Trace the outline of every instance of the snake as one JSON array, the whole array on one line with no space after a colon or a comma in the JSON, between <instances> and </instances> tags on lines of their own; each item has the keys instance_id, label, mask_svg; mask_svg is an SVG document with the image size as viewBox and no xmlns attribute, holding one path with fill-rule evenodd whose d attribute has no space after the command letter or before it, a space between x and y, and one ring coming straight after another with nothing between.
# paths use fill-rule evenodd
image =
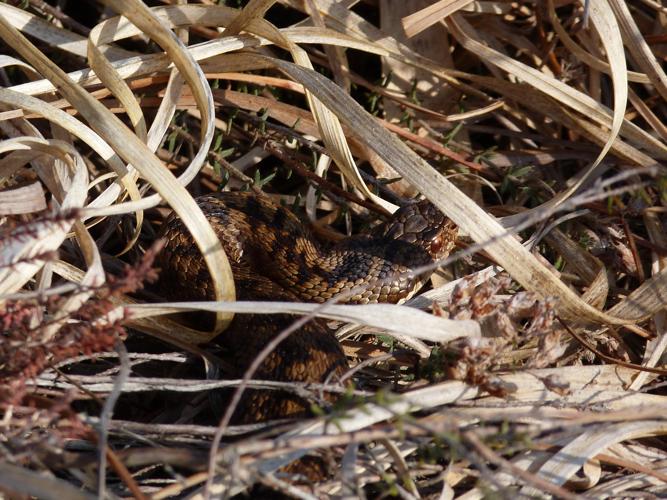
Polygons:
<instances>
[{"instance_id":1,"label":"snake","mask_svg":"<svg viewBox=\"0 0 667 500\"><path fill-rule=\"evenodd\" d=\"M337 297L346 304L401 303L413 296L430 277L415 271L448 255L456 241L457 229L453 222L427 200L409 204L396 211L391 218L365 233L347 237L330 246L321 244L295 214L284 206L274 203L268 195L251 192L222 192L198 197L196 201L217 235L227 255L234 277L238 300L298 301L321 303ZM323 383L341 377L349 366L340 343L323 320L314 319L292 333L262 362L253 378L285 382ZM215 300L211 278L204 260L187 228L173 213L165 221L161 233L166 243L158 258L159 290L170 299L188 301ZM219 337L226 350L231 353L233 376L241 377L264 346L295 321L294 315L237 314L228 328ZM249 390L236 413L242 422L259 422L279 418L301 417L309 413L310 403L286 391Z\"/></svg>"}]
</instances>

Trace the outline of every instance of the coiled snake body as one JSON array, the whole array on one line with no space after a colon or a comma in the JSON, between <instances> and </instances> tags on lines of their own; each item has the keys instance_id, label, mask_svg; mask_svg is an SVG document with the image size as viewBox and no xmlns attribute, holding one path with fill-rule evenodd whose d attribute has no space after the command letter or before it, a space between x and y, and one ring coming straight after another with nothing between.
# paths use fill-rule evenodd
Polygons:
<instances>
[{"instance_id":1,"label":"coiled snake body","mask_svg":"<svg viewBox=\"0 0 667 500\"><path fill-rule=\"evenodd\" d=\"M266 197L248 193L221 193L200 197L197 201L218 235L231 263L239 300L269 300L323 302L344 292L354 291L344 302L355 304L404 301L419 289L425 278L412 275L412 270L447 255L455 243L456 227L429 202L421 202L402 208L387 222L376 227L368 234L347 238L326 250L320 247L294 214L285 208L274 204ZM338 341L322 321L315 320L291 334L263 363L254 377L258 379L322 383L332 375L341 375L349 367ZM214 300L213 292L207 268L189 233L178 218L171 216L166 222L163 234L167 242L157 262L161 269L160 287L170 298L182 300ZM291 315L244 315L238 314L223 335L222 340L234 355L234 364L240 377L266 344L295 320ZM301 415L307 406L296 396L266 391L251 391L244 401L243 421L255 421Z\"/></svg>"}]
</instances>

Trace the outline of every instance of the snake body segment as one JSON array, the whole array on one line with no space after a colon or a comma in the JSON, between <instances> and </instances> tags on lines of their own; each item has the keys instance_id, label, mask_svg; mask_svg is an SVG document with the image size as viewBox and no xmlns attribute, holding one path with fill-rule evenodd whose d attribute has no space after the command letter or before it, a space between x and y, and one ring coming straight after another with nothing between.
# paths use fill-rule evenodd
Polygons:
<instances>
[{"instance_id":1,"label":"snake body segment","mask_svg":"<svg viewBox=\"0 0 667 500\"><path fill-rule=\"evenodd\" d=\"M219 193L198 198L198 203L218 235L232 266L239 300L268 300L322 302L347 292L343 302L357 304L380 302L399 303L414 295L425 279L413 274L413 270L446 256L453 247L457 232L455 225L429 202L421 202L402 208L386 223L379 225L367 234L347 238L328 249L322 248L292 212L271 202L268 197L247 193ZM313 320L293 333L263 362L255 378L262 379L321 383L331 376L341 375L347 368L347 361L336 338L321 320ZM157 262L161 269L160 288L170 298L180 300L214 300L213 290L205 263L185 226L173 214L165 223L163 234L166 244ZM236 315L229 329L223 333L223 341L234 354L234 364L240 377L263 347L295 319L289 315ZM244 402L243 421L256 421L302 415L307 407L298 397L266 391L252 391Z\"/></svg>"}]
</instances>

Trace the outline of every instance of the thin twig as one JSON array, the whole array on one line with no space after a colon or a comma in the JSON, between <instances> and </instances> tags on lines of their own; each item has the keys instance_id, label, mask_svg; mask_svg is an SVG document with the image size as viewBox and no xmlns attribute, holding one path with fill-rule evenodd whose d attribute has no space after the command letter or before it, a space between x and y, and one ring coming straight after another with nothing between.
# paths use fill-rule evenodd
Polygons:
<instances>
[{"instance_id":1,"label":"thin twig","mask_svg":"<svg viewBox=\"0 0 667 500\"><path fill-rule=\"evenodd\" d=\"M593 346L588 343L584 338L572 330L567 324L567 323L557 316L558 320L561 324L568 332L571 335L582 345L597 356L604 360L614 364L635 370L663 375L667 375L667 369L662 369L639 365L632 363L626 362L605 354L601 352Z\"/></svg>"},{"instance_id":2,"label":"thin twig","mask_svg":"<svg viewBox=\"0 0 667 500\"><path fill-rule=\"evenodd\" d=\"M498 455L479 439L473 431L466 431L461 434L465 440L474 447L477 452L481 455L483 459L500 467L508 471L513 475L534 486L545 492L549 493L558 498L562 498L568 500L575 500L581 497L568 491L561 487L552 483L537 475L520 468L511 462Z\"/></svg>"},{"instance_id":3,"label":"thin twig","mask_svg":"<svg viewBox=\"0 0 667 500\"><path fill-rule=\"evenodd\" d=\"M112 391L107 398L102 409L100 416L98 451L99 468L98 473L98 498L105 498L106 482L106 467L108 440L108 427L113 414L113 410L116 403L122 392L123 386L128 379L131 371L127 351L123 343L119 340L116 344L115 349L119 356L120 364L121 368L114 382L114 386Z\"/></svg>"}]
</instances>

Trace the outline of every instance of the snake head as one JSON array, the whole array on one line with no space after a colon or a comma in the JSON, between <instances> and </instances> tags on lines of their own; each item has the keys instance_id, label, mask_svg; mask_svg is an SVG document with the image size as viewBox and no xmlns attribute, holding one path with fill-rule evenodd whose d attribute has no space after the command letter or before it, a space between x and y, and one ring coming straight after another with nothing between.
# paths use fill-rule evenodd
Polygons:
<instances>
[{"instance_id":1,"label":"snake head","mask_svg":"<svg viewBox=\"0 0 667 500\"><path fill-rule=\"evenodd\" d=\"M379 237L406 242L419 247L426 251L433 260L445 258L454 246L458 231L456 225L428 200L424 200L402 207L395 213L390 221L378 227L374 232Z\"/></svg>"}]
</instances>

